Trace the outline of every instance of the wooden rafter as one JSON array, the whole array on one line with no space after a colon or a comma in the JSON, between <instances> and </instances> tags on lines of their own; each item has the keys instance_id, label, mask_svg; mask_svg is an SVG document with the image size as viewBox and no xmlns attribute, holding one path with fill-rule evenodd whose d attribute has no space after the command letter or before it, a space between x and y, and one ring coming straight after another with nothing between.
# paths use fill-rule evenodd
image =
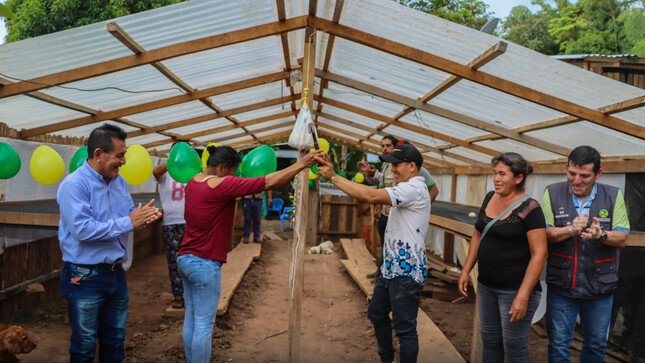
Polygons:
<instances>
[{"instance_id":1,"label":"wooden rafter","mask_svg":"<svg viewBox=\"0 0 645 363\"><path fill-rule=\"evenodd\" d=\"M291 59L289 47L288 33L280 33L284 62L285 60L285 70L291 72L292 70L291 63ZM278 20L282 22L286 20L286 16L285 5L284 0L276 0L276 4L278 15ZM295 95L294 87L291 81L290 77L285 79L286 86L289 90L291 96ZM294 112L297 108L296 109L295 99L291 103L291 108Z\"/></svg>"},{"instance_id":2,"label":"wooden rafter","mask_svg":"<svg viewBox=\"0 0 645 363\"><path fill-rule=\"evenodd\" d=\"M580 121L582 120L574 116L562 116L554 119L515 128L513 130L520 133L524 133L534 131L560 126ZM597 110L604 113L611 114L627 111L640 107L645 104L645 96L640 96L624 101L623 101L599 108ZM495 140L501 138L497 135L493 134L488 134L468 139L469 142L475 142L487 140ZM442 148L456 147L454 145L447 145Z\"/></svg>"},{"instance_id":3,"label":"wooden rafter","mask_svg":"<svg viewBox=\"0 0 645 363\"><path fill-rule=\"evenodd\" d=\"M183 94L127 107L110 111L102 111L97 114L78 118L49 125L24 130L20 132L20 137L25 138L57 131L92 123L138 113L175 105L221 94L235 91L260 85L273 82L288 77L288 73L283 71L227 84L196 91L190 94Z\"/></svg>"},{"instance_id":4,"label":"wooden rafter","mask_svg":"<svg viewBox=\"0 0 645 363\"><path fill-rule=\"evenodd\" d=\"M123 29L116 22L111 22L107 24L107 31L128 48L136 54L143 54L146 50L139 44ZM168 79L189 94L195 91L194 89L173 72L160 62L153 62L150 64ZM209 98L202 98L198 100L217 114L219 114L222 110ZM232 122L235 125L239 125L239 121L231 116L225 116L225 118ZM245 128L241 127L246 133L254 138L256 137Z\"/></svg>"},{"instance_id":5,"label":"wooden rafter","mask_svg":"<svg viewBox=\"0 0 645 363\"><path fill-rule=\"evenodd\" d=\"M238 128L238 125L226 125L222 126L209 129L186 134L180 135L182 140L189 140L197 137L201 137L209 135L213 135L222 132ZM295 115L297 111L286 111L280 113L257 118L241 122L239 126L246 127L257 124L273 120L287 117ZM147 148L162 145L155 142L152 146L148 144L142 145ZM171 139L159 140L162 141L166 141L166 144L175 141Z\"/></svg>"},{"instance_id":6,"label":"wooden rafter","mask_svg":"<svg viewBox=\"0 0 645 363\"><path fill-rule=\"evenodd\" d=\"M435 105L420 103L413 99L361 82L342 76L320 70L317 70L317 75L322 78L368 93L405 105L415 105L416 108L457 122L498 134L517 141L562 155L568 155L569 149L540 139L520 134L510 129L450 110ZM386 118L392 121L388 124L403 127L402 125L410 126L410 124L397 120ZM444 140L458 145L457 139L453 137L453 141ZM473 148L475 144L469 144L462 140L459 141Z\"/></svg>"},{"instance_id":7,"label":"wooden rafter","mask_svg":"<svg viewBox=\"0 0 645 363\"><path fill-rule=\"evenodd\" d=\"M319 29L351 41L427 66L452 74L485 86L538 104L570 115L575 116L624 133L632 135L641 139L645 139L645 128L626 121L531 88L482 71L477 70L425 51L418 49L339 24L320 18L309 18L309 23Z\"/></svg>"},{"instance_id":8,"label":"wooden rafter","mask_svg":"<svg viewBox=\"0 0 645 363\"><path fill-rule=\"evenodd\" d=\"M67 83L94 77L132 68L150 63L229 45L240 43L304 28L308 21L308 16L300 16L280 22L279 21L221 34L175 44L148 51L144 53L121 57L115 59L34 78L29 80L14 83L0 88L0 98L8 97Z\"/></svg>"},{"instance_id":9,"label":"wooden rafter","mask_svg":"<svg viewBox=\"0 0 645 363\"><path fill-rule=\"evenodd\" d=\"M283 98L279 98L268 100L223 111L218 114L209 114L172 122L165 124L149 127L144 130L133 131L128 133L128 137L132 137L141 136L146 134L155 132L159 133L160 130L167 130L192 125L220 118L229 115L234 115L256 110L271 106L285 103L299 98L301 94L296 94L296 95ZM235 128L235 125L228 125L224 127L228 127ZM245 123L241 123L241 124L248 125Z\"/></svg>"},{"instance_id":10,"label":"wooden rafter","mask_svg":"<svg viewBox=\"0 0 645 363\"><path fill-rule=\"evenodd\" d=\"M322 70L328 72L332 53L335 40L335 36L331 34L328 35L328 40ZM344 3L344 0L336 0L332 21L338 23L340 19L341 14ZM328 80L322 80L319 88L319 92L318 96L323 98L324 94L324 90L328 87ZM319 101L317 105L316 111L320 112L322 110L323 104ZM316 123L318 119L318 115L316 115L315 121Z\"/></svg>"},{"instance_id":11,"label":"wooden rafter","mask_svg":"<svg viewBox=\"0 0 645 363\"><path fill-rule=\"evenodd\" d=\"M246 133L242 132L243 133L238 133L222 137L214 137L210 140L206 142L200 142L205 145L209 142L213 142L224 143L222 142L233 140L241 137L248 136ZM268 126L254 130L255 133L260 133L274 130L294 125L294 120L283 122L279 124L275 125Z\"/></svg>"},{"instance_id":12,"label":"wooden rafter","mask_svg":"<svg viewBox=\"0 0 645 363\"><path fill-rule=\"evenodd\" d=\"M36 91L25 94L26 96L51 104L62 107L79 112L86 113L90 115L95 115L101 111L63 99L38 91ZM136 128L145 129L146 125L121 117L117 118L114 118L113 121ZM13 82L0 76L0 84L6 85L13 83ZM175 137L176 135L169 133L162 133L164 136Z\"/></svg>"},{"instance_id":13,"label":"wooden rafter","mask_svg":"<svg viewBox=\"0 0 645 363\"><path fill-rule=\"evenodd\" d=\"M444 151L436 147L418 142L414 142L417 144L425 147L427 150L422 152L430 151L438 154L443 157L449 157L458 160L463 161L469 164L478 165L483 163L476 160L462 156L458 154L453 153ZM374 132L373 128L333 115L323 112L316 112L317 115L326 119L344 124L348 126L352 127L368 132ZM385 132L376 130L375 134L382 136L388 135ZM363 136L359 135L358 140L362 139ZM367 141L373 140L371 138L366 140ZM325 127L326 125L322 126Z\"/></svg>"},{"instance_id":14,"label":"wooden rafter","mask_svg":"<svg viewBox=\"0 0 645 363\"><path fill-rule=\"evenodd\" d=\"M284 141L287 139L291 132L290 130L285 132L281 132L269 135L266 135L262 137L258 137L259 141L253 142L249 140L228 144L227 145L236 149L237 150L242 150L252 148L261 143L268 144L272 144L277 142Z\"/></svg>"},{"instance_id":15,"label":"wooden rafter","mask_svg":"<svg viewBox=\"0 0 645 363\"><path fill-rule=\"evenodd\" d=\"M466 148L482 153L493 156L498 156L500 152L489 148L471 143L467 143L455 137L434 131L426 128L395 120L389 117L342 102L333 99L323 98L322 102L332 106L340 108L375 120L393 125L411 131L420 133L424 135L445 141L458 144ZM385 94L375 90L383 96ZM368 139L364 137L361 139Z\"/></svg>"},{"instance_id":16,"label":"wooden rafter","mask_svg":"<svg viewBox=\"0 0 645 363\"><path fill-rule=\"evenodd\" d=\"M468 64L467 66L476 69L480 68L505 52L508 45L505 41L500 41L488 49ZM461 80L462 78L451 74L449 77L423 96L417 99L420 103L426 103L439 95ZM393 118L397 119L397 120L414 111L414 108L407 106Z\"/></svg>"}]
</instances>

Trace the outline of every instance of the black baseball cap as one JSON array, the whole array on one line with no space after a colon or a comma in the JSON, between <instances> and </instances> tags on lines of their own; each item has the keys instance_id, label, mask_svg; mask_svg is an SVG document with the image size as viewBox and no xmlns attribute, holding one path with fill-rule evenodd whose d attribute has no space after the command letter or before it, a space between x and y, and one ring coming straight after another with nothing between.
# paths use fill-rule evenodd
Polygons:
<instances>
[{"instance_id":1,"label":"black baseball cap","mask_svg":"<svg viewBox=\"0 0 645 363\"><path fill-rule=\"evenodd\" d=\"M379 156L380 160L387 162L393 163L408 162L414 162L419 170L423 162L423 158L421 154L416 147L410 144L401 144L396 146L391 153L387 155L383 155Z\"/></svg>"}]
</instances>

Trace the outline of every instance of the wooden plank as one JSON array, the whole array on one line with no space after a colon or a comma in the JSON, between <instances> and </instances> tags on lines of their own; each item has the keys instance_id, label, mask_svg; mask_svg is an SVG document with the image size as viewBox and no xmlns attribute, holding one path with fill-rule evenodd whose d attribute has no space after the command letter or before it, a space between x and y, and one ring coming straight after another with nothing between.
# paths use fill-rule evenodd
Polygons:
<instances>
[{"instance_id":1,"label":"wooden plank","mask_svg":"<svg viewBox=\"0 0 645 363\"><path fill-rule=\"evenodd\" d=\"M464 238L469 239L472 235L474 228L474 226L466 223L454 220L436 215L430 215L430 224L434 226L445 230Z\"/></svg>"},{"instance_id":2,"label":"wooden plank","mask_svg":"<svg viewBox=\"0 0 645 363\"><path fill-rule=\"evenodd\" d=\"M484 130L530 145L546 150L563 155L569 155L570 149L548 142L538 138L518 133L510 129L463 114L436 105L419 103L414 99L397 94L353 79L317 69L316 76L353 88L405 105L414 104L416 108L466 125ZM414 127L416 132L423 132L418 130L430 131L426 128L417 126L398 120L387 124L409 128ZM452 137L452 141L444 140L444 141L467 144L465 141ZM445 135L435 132L437 138ZM475 144L469 144L471 148Z\"/></svg>"},{"instance_id":3,"label":"wooden plank","mask_svg":"<svg viewBox=\"0 0 645 363\"><path fill-rule=\"evenodd\" d=\"M308 16L300 16L282 21L278 21L248 28L170 45L142 53L122 57L86 66L46 75L4 86L0 88L0 98L3 98L67 83L94 77L176 57L243 42L300 29L306 26L308 20Z\"/></svg>"},{"instance_id":4,"label":"wooden plank","mask_svg":"<svg viewBox=\"0 0 645 363\"><path fill-rule=\"evenodd\" d=\"M116 117L120 117L193 101L212 96L240 90L272 82L288 77L288 73L283 71L218 86L196 91L189 94L183 94L140 104L110 111L100 112L96 114L24 130L20 131L19 138L26 138L66 129L111 119Z\"/></svg>"},{"instance_id":5,"label":"wooden plank","mask_svg":"<svg viewBox=\"0 0 645 363\"><path fill-rule=\"evenodd\" d=\"M227 257L227 263L223 264L221 270L222 281L221 282L221 291L220 298L217 309L217 316L227 314L230 302L245 273L251 265L252 261L260 256L261 250L261 244L255 243L240 243L237 247L230 252Z\"/></svg>"},{"instance_id":6,"label":"wooden plank","mask_svg":"<svg viewBox=\"0 0 645 363\"><path fill-rule=\"evenodd\" d=\"M465 362L464 358L460 355L456 348L452 345L448 339L423 310L419 309L417 317L417 331L419 338L419 347L418 362Z\"/></svg>"},{"instance_id":7,"label":"wooden plank","mask_svg":"<svg viewBox=\"0 0 645 363\"><path fill-rule=\"evenodd\" d=\"M362 265L359 265L357 261L342 259L341 262L347 271L360 288L366 295L368 299L371 299L372 294L373 290L373 285L371 280L367 278L367 274L374 271L376 267L374 263L371 270Z\"/></svg>"},{"instance_id":8,"label":"wooden plank","mask_svg":"<svg viewBox=\"0 0 645 363\"><path fill-rule=\"evenodd\" d=\"M488 87L535 103L567 114L581 118L626 134L645 139L645 127L640 126L626 121L531 88L482 71L476 70L461 64L422 50L399 43L321 18L310 18L308 23L319 29L351 41L430 67L458 76Z\"/></svg>"},{"instance_id":9,"label":"wooden plank","mask_svg":"<svg viewBox=\"0 0 645 363\"><path fill-rule=\"evenodd\" d=\"M23 212L14 212L2 211L0 214L0 224L32 225L37 226L43 226L58 227L60 220L60 214L29 213Z\"/></svg>"}]
</instances>

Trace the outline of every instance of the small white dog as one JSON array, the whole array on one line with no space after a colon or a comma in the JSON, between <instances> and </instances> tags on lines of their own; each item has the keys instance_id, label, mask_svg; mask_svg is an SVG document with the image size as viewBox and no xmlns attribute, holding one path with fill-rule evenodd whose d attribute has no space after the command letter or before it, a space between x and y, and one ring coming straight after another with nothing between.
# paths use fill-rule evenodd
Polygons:
<instances>
[{"instance_id":1,"label":"small white dog","mask_svg":"<svg viewBox=\"0 0 645 363\"><path fill-rule=\"evenodd\" d=\"M312 247L308 250L308 254L332 254L334 253L333 248L333 244L332 242L328 240L321 243L317 246Z\"/></svg>"}]
</instances>

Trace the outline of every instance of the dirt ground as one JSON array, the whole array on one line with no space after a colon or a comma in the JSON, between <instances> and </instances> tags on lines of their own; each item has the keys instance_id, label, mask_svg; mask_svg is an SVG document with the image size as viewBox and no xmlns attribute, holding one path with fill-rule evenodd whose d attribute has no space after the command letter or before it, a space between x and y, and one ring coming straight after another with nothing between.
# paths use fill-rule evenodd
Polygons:
<instances>
[{"instance_id":1,"label":"dirt ground","mask_svg":"<svg viewBox=\"0 0 645 363\"><path fill-rule=\"evenodd\" d=\"M261 257L251 266L233 298L227 315L218 318L213 340L213 362L288 362L288 280L290 257L288 241L263 242ZM341 265L342 250L339 243L335 243L336 254L330 255L305 255L305 285L302 305L301 358L302 362L379 362L372 325L366 315L367 300ZM126 342L126 362L183 362L184 358L182 340L182 318L163 316L171 298L165 255L160 254L134 264L128 274L130 300ZM23 362L67 362L70 330L64 309L59 306L48 306L19 324L28 328L36 338L39 347L29 354L19 356ZM474 302L470 300L452 303L424 297L422 308L444 333L465 359L469 360ZM532 332L530 338L530 348L533 362L547 361L546 341ZM265 224L265 228L279 231L279 225L271 222Z\"/></svg>"}]
</instances>

